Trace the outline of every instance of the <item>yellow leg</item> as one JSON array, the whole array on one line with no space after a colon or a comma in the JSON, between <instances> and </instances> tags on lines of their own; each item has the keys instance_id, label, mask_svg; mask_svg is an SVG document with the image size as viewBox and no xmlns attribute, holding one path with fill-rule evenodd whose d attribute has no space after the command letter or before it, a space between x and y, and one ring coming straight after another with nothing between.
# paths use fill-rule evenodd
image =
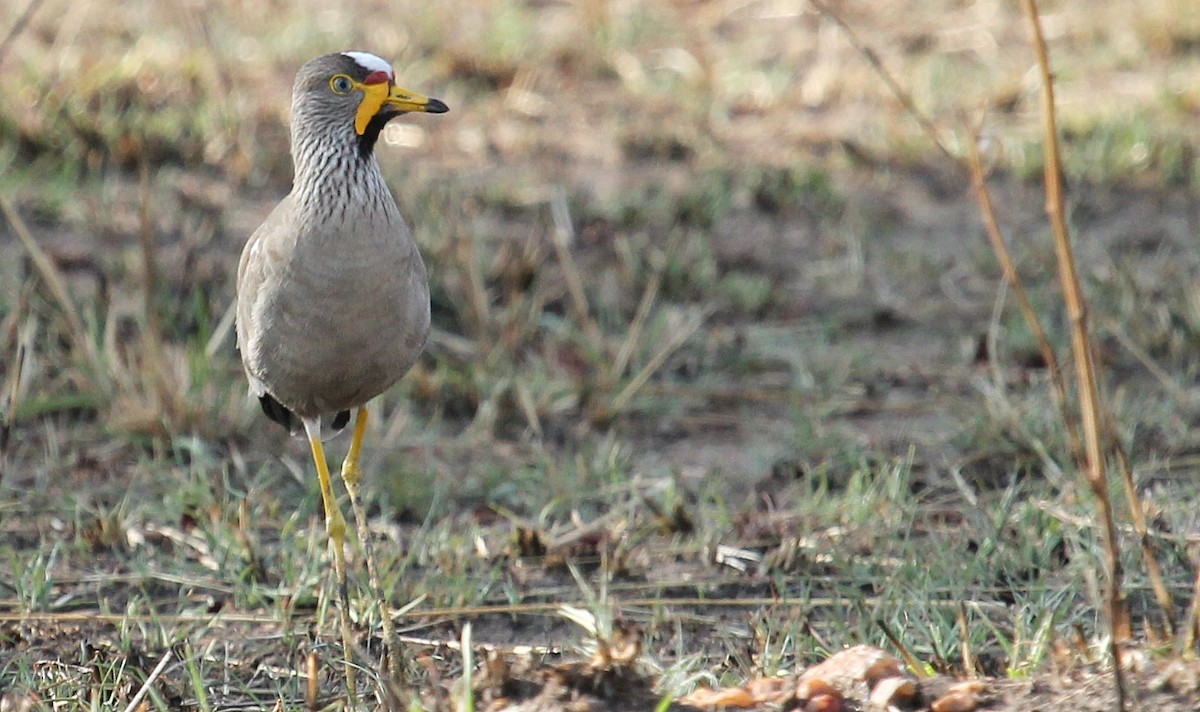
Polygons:
<instances>
[{"instance_id":1,"label":"yellow leg","mask_svg":"<svg viewBox=\"0 0 1200 712\"><path fill-rule=\"evenodd\" d=\"M345 664L345 672L349 710L355 710L357 697L356 671L353 664L354 642L350 617L348 589L344 549L345 533L345 522L332 488L330 473L320 436L320 420L304 420L305 427L316 466L323 501L327 533L333 549L335 571L339 598L341 631Z\"/></svg>"},{"instance_id":2,"label":"yellow leg","mask_svg":"<svg viewBox=\"0 0 1200 712\"><path fill-rule=\"evenodd\" d=\"M360 493L361 469L359 464L362 442L368 419L368 409L364 405L357 410L355 426L349 450L343 464L341 474L347 490L356 522L359 539L365 555L372 592L380 609L386 660L386 676L394 683L398 681L398 672L401 668L400 661L401 652L387 599L382 590L377 562Z\"/></svg>"}]
</instances>

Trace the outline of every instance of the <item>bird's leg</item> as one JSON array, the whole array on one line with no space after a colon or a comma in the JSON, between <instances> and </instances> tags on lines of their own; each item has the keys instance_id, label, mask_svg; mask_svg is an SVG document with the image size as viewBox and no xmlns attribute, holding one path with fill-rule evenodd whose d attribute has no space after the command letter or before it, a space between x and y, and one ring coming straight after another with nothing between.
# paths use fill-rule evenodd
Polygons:
<instances>
[{"instance_id":1,"label":"bird's leg","mask_svg":"<svg viewBox=\"0 0 1200 712\"><path fill-rule=\"evenodd\" d=\"M356 521L358 535L366 558L370 586L380 609L385 651L387 677L393 682L397 682L401 654L399 641L396 634L387 597L383 594L378 563L375 557L366 514L362 503L360 491L361 473L360 463L361 446L368 419L368 409L363 405L357 409L354 433L341 472Z\"/></svg>"},{"instance_id":2,"label":"bird's leg","mask_svg":"<svg viewBox=\"0 0 1200 712\"><path fill-rule=\"evenodd\" d=\"M304 424L316 466L323 501L327 535L332 544L340 610L340 619L349 709L355 710L357 700L356 670L353 663L354 643L350 615L348 589L344 550L345 530L345 521L334 494L329 470L321 439L319 419L304 419Z\"/></svg>"}]
</instances>

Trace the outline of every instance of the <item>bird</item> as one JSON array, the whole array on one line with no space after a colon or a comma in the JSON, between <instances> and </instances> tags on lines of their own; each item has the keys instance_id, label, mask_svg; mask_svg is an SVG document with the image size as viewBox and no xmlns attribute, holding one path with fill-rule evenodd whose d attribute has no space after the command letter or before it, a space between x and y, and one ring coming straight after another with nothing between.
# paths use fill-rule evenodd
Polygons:
<instances>
[{"instance_id":1,"label":"bird","mask_svg":"<svg viewBox=\"0 0 1200 712\"><path fill-rule=\"evenodd\" d=\"M319 480L327 535L333 552L348 696L352 709L357 695L344 545L346 524L335 495L324 450L322 420L328 416L332 431L347 426L353 410L356 420L341 474L354 513L372 592L381 610L385 655L392 674L398 668L399 645L380 579L361 498L361 449L369 415L369 403L404 376L423 352L431 324L428 275L420 251L383 176L374 148L387 122L407 112L446 113L444 102L396 86L393 65L369 51L345 51L322 55L306 62L296 74L292 95L290 141L294 172L292 188L248 239L240 256L236 281L236 337L250 392L269 419L307 438Z\"/></svg>"}]
</instances>

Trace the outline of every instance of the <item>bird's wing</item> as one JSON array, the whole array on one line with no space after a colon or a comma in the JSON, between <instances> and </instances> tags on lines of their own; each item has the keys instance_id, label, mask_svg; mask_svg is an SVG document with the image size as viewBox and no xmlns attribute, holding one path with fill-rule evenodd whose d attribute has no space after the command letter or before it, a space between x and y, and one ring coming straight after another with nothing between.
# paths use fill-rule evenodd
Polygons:
<instances>
[{"instance_id":1,"label":"bird's wing","mask_svg":"<svg viewBox=\"0 0 1200 712\"><path fill-rule=\"evenodd\" d=\"M290 195L283 199L245 244L239 261L236 286L237 296L236 326L238 347L254 395L261 395L266 391L255 375L253 366L254 344L262 315L259 306L281 279L287 264L287 256L296 240L291 218L292 212Z\"/></svg>"}]
</instances>

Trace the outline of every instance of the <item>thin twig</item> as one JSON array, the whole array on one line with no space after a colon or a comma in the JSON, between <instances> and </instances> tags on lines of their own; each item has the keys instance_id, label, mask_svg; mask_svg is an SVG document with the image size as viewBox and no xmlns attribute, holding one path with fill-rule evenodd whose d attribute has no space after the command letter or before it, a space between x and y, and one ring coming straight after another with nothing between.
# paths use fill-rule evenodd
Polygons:
<instances>
[{"instance_id":1,"label":"thin twig","mask_svg":"<svg viewBox=\"0 0 1200 712\"><path fill-rule=\"evenodd\" d=\"M976 678L978 673L976 663L970 640L970 631L968 626L968 622L966 605L960 602L957 614L957 621L960 632L962 663L964 674L969 678Z\"/></svg>"},{"instance_id":2,"label":"thin twig","mask_svg":"<svg viewBox=\"0 0 1200 712\"><path fill-rule=\"evenodd\" d=\"M152 185L148 160L143 149L139 166L139 220L140 226L139 235L144 272L142 289L144 319L146 325L142 337L145 353L139 366L151 381L159 420L170 424L172 428L180 423L182 412L175 389L171 385L167 372L163 331L157 303L159 287L159 273L158 252L151 213L152 195Z\"/></svg>"},{"instance_id":3,"label":"thin twig","mask_svg":"<svg viewBox=\"0 0 1200 712\"><path fill-rule=\"evenodd\" d=\"M235 299L230 301L222 316L213 330L205 346L205 356L210 359L214 357L220 349L224 347L225 341L233 330L236 320L237 303Z\"/></svg>"},{"instance_id":4,"label":"thin twig","mask_svg":"<svg viewBox=\"0 0 1200 712\"><path fill-rule=\"evenodd\" d=\"M1110 628L1109 647L1114 676L1117 709L1125 710L1125 682L1120 657L1120 644L1132 637L1122 589L1122 573L1118 542L1106 477L1105 456L1102 439L1105 432L1083 295L1073 256L1065 215L1061 158L1058 140L1053 81L1046 45L1035 0L1022 0L1030 24L1041 77L1044 140L1046 209L1053 230L1059 278L1070 319L1072 347L1076 367L1083 435L1087 460L1086 475L1095 497L1103 528L1103 543L1107 572L1107 610Z\"/></svg>"},{"instance_id":5,"label":"thin twig","mask_svg":"<svg viewBox=\"0 0 1200 712\"><path fill-rule=\"evenodd\" d=\"M70 296L68 289L61 273L53 261L38 244L7 196L0 194L0 212L3 212L13 231L25 250L38 274L48 290L52 299L57 303L67 323L69 337L73 347L83 353L94 377L103 381L102 385L107 386L107 377L99 355Z\"/></svg>"},{"instance_id":6,"label":"thin twig","mask_svg":"<svg viewBox=\"0 0 1200 712\"><path fill-rule=\"evenodd\" d=\"M1075 424L1075 419L1069 410L1069 401L1061 366L1025 289L997 220L979 151L977 134L970 143L968 154L968 165L973 185L980 208L987 237L1001 267L1004 278L1012 291L1025 322L1038 345L1039 351L1047 367L1053 388L1052 395L1058 408L1065 427L1069 450L1078 467L1082 468L1086 460Z\"/></svg>"},{"instance_id":7,"label":"thin twig","mask_svg":"<svg viewBox=\"0 0 1200 712\"><path fill-rule=\"evenodd\" d=\"M911 96L888 71L884 66L877 52L860 39L849 24L837 13L820 0L809 0L810 4L821 14L831 19L845 34L857 51L865 58L893 95L904 107L906 111L918 124L924 133L926 133L937 149L956 166L961 166L961 162L945 145L936 126L919 110Z\"/></svg>"},{"instance_id":8,"label":"thin twig","mask_svg":"<svg viewBox=\"0 0 1200 712\"><path fill-rule=\"evenodd\" d=\"M1127 330L1114 319L1101 324L1102 330L1112 335L1120 345L1134 357L1152 377L1156 379L1171 398L1177 403L1180 411L1190 407L1192 401L1186 389L1162 366L1157 363L1145 348L1136 343Z\"/></svg>"},{"instance_id":9,"label":"thin twig","mask_svg":"<svg viewBox=\"0 0 1200 712\"><path fill-rule=\"evenodd\" d=\"M139 690L134 696L125 709L125 712L132 712L137 709L139 705L148 693L150 688L157 679L162 673L173 656L173 650L169 647L159 662L147 678Z\"/></svg>"},{"instance_id":10,"label":"thin twig","mask_svg":"<svg viewBox=\"0 0 1200 712\"><path fill-rule=\"evenodd\" d=\"M1142 556L1150 583L1163 614L1165 629L1169 633L1172 629L1174 618L1174 607L1170 593L1166 585L1155 554L1141 501L1137 492L1127 452L1116 437L1115 433L1109 432L1109 438L1113 445L1127 503L1138 539Z\"/></svg>"},{"instance_id":11,"label":"thin twig","mask_svg":"<svg viewBox=\"0 0 1200 712\"><path fill-rule=\"evenodd\" d=\"M2 63L9 48L12 43L25 29L28 25L34 13L43 0L30 0L5 37L0 43L0 63Z\"/></svg>"},{"instance_id":12,"label":"thin twig","mask_svg":"<svg viewBox=\"0 0 1200 712\"><path fill-rule=\"evenodd\" d=\"M554 227L552 231L552 242L557 257L563 269L573 308L587 338L590 347L598 357L604 355L604 343L598 326L593 318L583 285L583 280L571 252L571 245L574 240L574 230L572 226L567 202L564 191L558 190L553 195L550 204Z\"/></svg>"},{"instance_id":13,"label":"thin twig","mask_svg":"<svg viewBox=\"0 0 1200 712\"><path fill-rule=\"evenodd\" d=\"M478 251L475 236L466 230L456 229L451 238L456 260L464 268L466 279L464 289L469 307L470 325L474 331L473 335L480 346L490 343L493 339L490 327L493 321L490 308L490 301Z\"/></svg>"},{"instance_id":14,"label":"thin twig","mask_svg":"<svg viewBox=\"0 0 1200 712\"><path fill-rule=\"evenodd\" d=\"M26 370L28 361L33 353L39 322L35 316L29 316L28 320L21 324L15 337L16 345L6 387L0 398L0 484L2 484L7 470L8 445L22 400L29 381L29 375ZM22 288L15 316L23 318L28 311L29 290Z\"/></svg>"},{"instance_id":15,"label":"thin twig","mask_svg":"<svg viewBox=\"0 0 1200 712\"><path fill-rule=\"evenodd\" d=\"M1191 600L1182 628L1178 631L1177 635L1175 652L1176 656L1180 657L1192 650L1200 636L1200 567L1198 567L1192 593Z\"/></svg>"},{"instance_id":16,"label":"thin twig","mask_svg":"<svg viewBox=\"0 0 1200 712\"><path fill-rule=\"evenodd\" d=\"M277 615L267 614L260 615L227 613L209 614L173 614L133 615L126 612L105 613L94 610L61 612L32 612L14 609L0 613L0 623L46 623L60 625L83 622L116 624L129 623L159 623L175 625L196 624L211 624L217 620L224 624L250 624L269 627L283 625ZM845 600L838 597L770 597L727 598L642 596L621 598L621 609L676 607L704 609L777 607L802 604L811 609L844 606ZM558 601L438 607L394 611L395 618L416 619L463 619L488 615L509 616L557 612L564 603L585 607L590 604L586 601ZM1002 615L1009 608L1001 601L969 601L970 608ZM927 604L934 608L957 607L959 602L932 600ZM295 613L290 621L308 621L316 618L316 613L305 614ZM864 597L861 603L866 606L880 605L882 597ZM403 642L421 640L400 635Z\"/></svg>"},{"instance_id":17,"label":"thin twig","mask_svg":"<svg viewBox=\"0 0 1200 712\"><path fill-rule=\"evenodd\" d=\"M157 248L151 216L152 191L149 161L143 150L139 163L139 235L142 252L144 274L143 289L143 308L148 330L151 331L156 340L161 337L161 324L155 302L158 294L159 278Z\"/></svg>"},{"instance_id":18,"label":"thin twig","mask_svg":"<svg viewBox=\"0 0 1200 712\"><path fill-rule=\"evenodd\" d=\"M610 413L620 413L637 392L650 378L653 374L659 370L669 357L689 339L704 323L706 316L702 313L691 315L690 319L669 333L661 347L613 399L610 404Z\"/></svg>"},{"instance_id":19,"label":"thin twig","mask_svg":"<svg viewBox=\"0 0 1200 712\"><path fill-rule=\"evenodd\" d=\"M461 687L459 691L460 696L458 708L464 712L474 712L474 702L473 677L474 667L472 641L472 626L470 620L464 624L461 636L461 653L463 661L463 676L460 682Z\"/></svg>"},{"instance_id":20,"label":"thin twig","mask_svg":"<svg viewBox=\"0 0 1200 712\"><path fill-rule=\"evenodd\" d=\"M310 650L306 656L306 674L305 695L306 707L310 712L314 712L319 708L318 704L319 698L319 658L315 651Z\"/></svg>"},{"instance_id":21,"label":"thin twig","mask_svg":"<svg viewBox=\"0 0 1200 712\"><path fill-rule=\"evenodd\" d=\"M613 362L609 377L615 382L623 375L638 344L644 325L650 314L655 302L664 277L666 267L669 263L681 239L682 231L676 230L669 236L661 261L656 265L646 285L636 313L627 331L626 336Z\"/></svg>"},{"instance_id":22,"label":"thin twig","mask_svg":"<svg viewBox=\"0 0 1200 712\"><path fill-rule=\"evenodd\" d=\"M911 671L920 678L926 678L930 676L924 665L921 662L882 619L875 619L876 626L880 628L884 635L897 650L902 658Z\"/></svg>"}]
</instances>

